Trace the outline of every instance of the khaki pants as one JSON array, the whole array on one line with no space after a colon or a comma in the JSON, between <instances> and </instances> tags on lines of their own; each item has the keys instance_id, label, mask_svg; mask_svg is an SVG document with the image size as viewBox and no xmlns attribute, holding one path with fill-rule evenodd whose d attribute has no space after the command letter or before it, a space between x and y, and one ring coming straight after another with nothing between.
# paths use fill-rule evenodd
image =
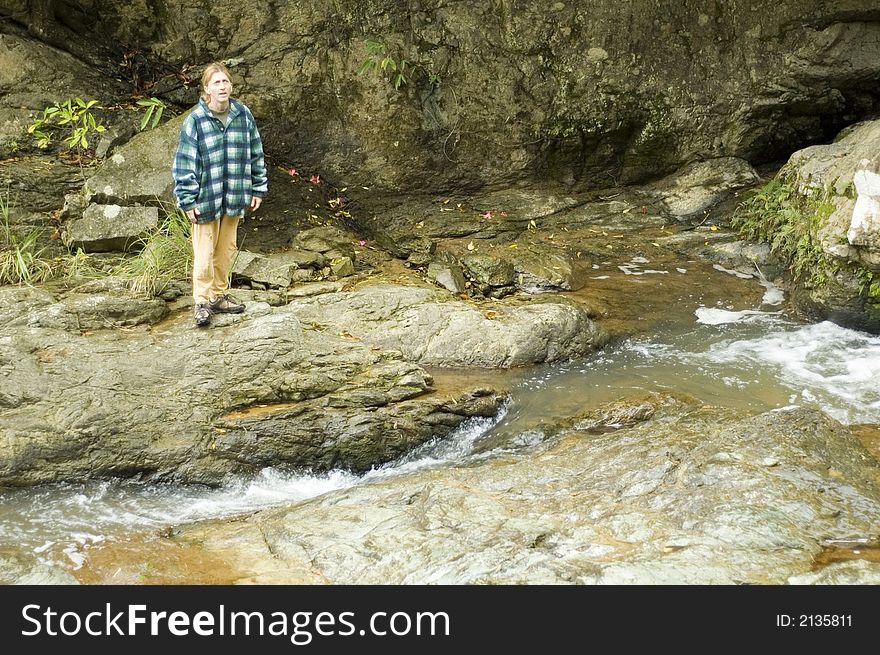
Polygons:
<instances>
[{"instance_id":1,"label":"khaki pants","mask_svg":"<svg viewBox=\"0 0 880 655\"><path fill-rule=\"evenodd\" d=\"M224 216L219 219L201 224L192 224L191 228L194 259L193 266L193 296L195 304L208 302L226 293L228 289L228 277L237 248L237 230L240 217Z\"/></svg>"}]
</instances>

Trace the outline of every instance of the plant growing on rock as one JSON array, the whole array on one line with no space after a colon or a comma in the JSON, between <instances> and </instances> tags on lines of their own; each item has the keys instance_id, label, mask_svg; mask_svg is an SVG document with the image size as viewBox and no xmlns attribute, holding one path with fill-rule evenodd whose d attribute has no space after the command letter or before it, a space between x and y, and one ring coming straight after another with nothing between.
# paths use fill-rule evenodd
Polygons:
<instances>
[{"instance_id":1,"label":"plant growing on rock","mask_svg":"<svg viewBox=\"0 0 880 655\"><path fill-rule=\"evenodd\" d=\"M434 86L439 85L441 78L435 73L422 64L405 59L402 52L399 48L393 48L380 39L370 39L365 42L365 57L358 74L364 75L372 71L388 76L395 90L409 83L414 73L419 70L423 72L429 83Z\"/></svg>"},{"instance_id":2,"label":"plant growing on rock","mask_svg":"<svg viewBox=\"0 0 880 655\"><path fill-rule=\"evenodd\" d=\"M772 251L786 261L795 279L803 280L814 286L822 286L829 276L837 272L839 265L828 257L823 250L817 235L818 229L834 210L829 189L812 188L805 191L800 189L797 173L784 167L773 179L743 202L735 212L730 224L748 239L767 243Z\"/></svg>"},{"instance_id":3,"label":"plant growing on rock","mask_svg":"<svg viewBox=\"0 0 880 655\"><path fill-rule=\"evenodd\" d=\"M134 292L150 296L160 294L173 279L184 279L189 276L192 263L190 236L190 223L184 212L178 208L171 209L165 208L165 215L159 229L141 240L141 249L137 255L126 259L113 269L113 274L132 278L131 287Z\"/></svg>"},{"instance_id":4,"label":"plant growing on rock","mask_svg":"<svg viewBox=\"0 0 880 655\"><path fill-rule=\"evenodd\" d=\"M153 128L157 127L166 108L165 102L155 97L147 99L141 99L136 102L137 106L144 110L144 115L141 120L139 127L142 132L149 125Z\"/></svg>"},{"instance_id":5,"label":"plant growing on rock","mask_svg":"<svg viewBox=\"0 0 880 655\"><path fill-rule=\"evenodd\" d=\"M44 258L45 249L37 246L38 242L43 230L37 229L30 230L23 236L18 235L10 226L10 204L8 192L0 197L0 284L30 284L44 281L52 277L54 273L51 263Z\"/></svg>"},{"instance_id":6,"label":"plant growing on rock","mask_svg":"<svg viewBox=\"0 0 880 655\"><path fill-rule=\"evenodd\" d=\"M77 150L81 160L84 151L89 149L89 137L94 133L103 133L106 128L97 122L92 110L97 104L97 100L84 101L80 98L66 100L45 108L42 116L38 118L28 127L27 131L36 141L39 148L44 149L48 147L52 140L52 133L58 131L66 133L64 139L69 151Z\"/></svg>"}]
</instances>

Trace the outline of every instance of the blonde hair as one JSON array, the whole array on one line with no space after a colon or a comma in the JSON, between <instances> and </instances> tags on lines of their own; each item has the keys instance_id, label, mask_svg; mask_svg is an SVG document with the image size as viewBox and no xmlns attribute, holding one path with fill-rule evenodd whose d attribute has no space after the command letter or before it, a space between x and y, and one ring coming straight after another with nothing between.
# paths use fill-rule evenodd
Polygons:
<instances>
[{"instance_id":1,"label":"blonde hair","mask_svg":"<svg viewBox=\"0 0 880 655\"><path fill-rule=\"evenodd\" d=\"M230 72L223 62L212 62L206 66L202 74L201 80L200 95L207 103L210 97L206 94L205 89L210 81L211 77L218 72L225 74L232 84L232 77Z\"/></svg>"}]
</instances>

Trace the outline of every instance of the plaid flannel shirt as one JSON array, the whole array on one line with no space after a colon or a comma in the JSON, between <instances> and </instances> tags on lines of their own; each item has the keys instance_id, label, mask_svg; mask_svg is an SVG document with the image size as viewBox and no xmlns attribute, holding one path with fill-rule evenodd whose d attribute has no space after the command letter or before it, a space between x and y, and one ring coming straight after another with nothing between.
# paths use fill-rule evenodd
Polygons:
<instances>
[{"instance_id":1,"label":"plaid flannel shirt","mask_svg":"<svg viewBox=\"0 0 880 655\"><path fill-rule=\"evenodd\" d=\"M264 197L268 190L268 181L261 139L253 115L244 104L231 99L226 127L212 114L204 100L200 98L199 103L185 119L181 126L179 141L172 170L177 205L184 211L198 209L197 223L206 223L224 216L243 216L251 201L252 196Z\"/></svg>"}]
</instances>

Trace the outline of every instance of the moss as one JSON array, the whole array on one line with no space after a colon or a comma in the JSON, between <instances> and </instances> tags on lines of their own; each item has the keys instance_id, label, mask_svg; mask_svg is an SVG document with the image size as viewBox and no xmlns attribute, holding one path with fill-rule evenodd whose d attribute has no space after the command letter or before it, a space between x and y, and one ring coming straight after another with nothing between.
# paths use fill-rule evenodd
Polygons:
<instances>
[{"instance_id":1,"label":"moss","mask_svg":"<svg viewBox=\"0 0 880 655\"><path fill-rule=\"evenodd\" d=\"M827 221L834 209L832 187L810 189L806 192L801 189L796 171L785 166L770 182L743 201L734 213L732 226L748 239L768 243L772 252L782 257L797 281L818 288L825 287L845 264L841 261L830 258L824 251L818 238L818 229ZM853 266L851 271L864 280L871 273L865 268Z\"/></svg>"}]
</instances>

